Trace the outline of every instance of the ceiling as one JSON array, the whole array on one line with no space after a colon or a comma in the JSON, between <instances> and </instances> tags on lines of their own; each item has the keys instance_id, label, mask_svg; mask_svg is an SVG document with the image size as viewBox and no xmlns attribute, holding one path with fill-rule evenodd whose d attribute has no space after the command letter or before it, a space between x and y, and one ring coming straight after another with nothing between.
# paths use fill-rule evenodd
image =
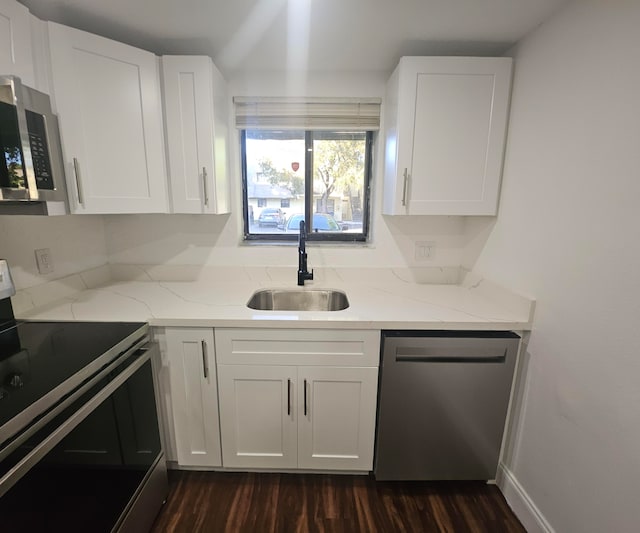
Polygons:
<instances>
[{"instance_id":1,"label":"ceiling","mask_svg":"<svg viewBox=\"0 0 640 533\"><path fill-rule=\"evenodd\" d=\"M514 43L549 17L569 0L20 0L36 17L65 24L161 54L202 54L211 56L224 74L252 71L391 71L402 55L501 55Z\"/></svg>"}]
</instances>

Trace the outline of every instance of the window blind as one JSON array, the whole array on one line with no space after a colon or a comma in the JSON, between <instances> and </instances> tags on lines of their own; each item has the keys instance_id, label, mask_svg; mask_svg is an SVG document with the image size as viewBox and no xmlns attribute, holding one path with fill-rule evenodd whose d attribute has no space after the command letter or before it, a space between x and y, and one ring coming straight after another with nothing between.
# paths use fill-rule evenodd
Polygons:
<instances>
[{"instance_id":1,"label":"window blind","mask_svg":"<svg viewBox=\"0 0 640 533\"><path fill-rule=\"evenodd\" d=\"M288 98L266 97L234 97L236 129L290 129L313 130L331 130L370 131L379 129L381 98Z\"/></svg>"}]
</instances>

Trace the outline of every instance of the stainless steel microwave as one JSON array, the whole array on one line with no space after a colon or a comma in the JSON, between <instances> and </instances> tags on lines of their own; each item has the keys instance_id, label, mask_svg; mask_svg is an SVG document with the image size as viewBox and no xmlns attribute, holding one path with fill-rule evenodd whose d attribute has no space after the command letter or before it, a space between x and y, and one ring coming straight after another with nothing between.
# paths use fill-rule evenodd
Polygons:
<instances>
[{"instance_id":1,"label":"stainless steel microwave","mask_svg":"<svg viewBox=\"0 0 640 533\"><path fill-rule=\"evenodd\" d=\"M52 112L49 96L44 93L23 85L18 77L3 75L0 79L0 214L31 214L48 215L68 213L68 202L65 184L60 138L57 119Z\"/></svg>"}]
</instances>

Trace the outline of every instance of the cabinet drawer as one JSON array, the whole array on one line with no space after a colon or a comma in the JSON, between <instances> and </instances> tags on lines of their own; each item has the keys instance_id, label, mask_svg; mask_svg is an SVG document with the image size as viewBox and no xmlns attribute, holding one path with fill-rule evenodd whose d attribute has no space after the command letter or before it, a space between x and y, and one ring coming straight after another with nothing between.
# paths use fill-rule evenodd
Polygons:
<instances>
[{"instance_id":1,"label":"cabinet drawer","mask_svg":"<svg viewBox=\"0 0 640 533\"><path fill-rule=\"evenodd\" d=\"M263 364L352 366L377 367L379 363L380 330L331 330L299 329L266 329L220 328L215 330L215 342L218 364Z\"/></svg>"}]
</instances>

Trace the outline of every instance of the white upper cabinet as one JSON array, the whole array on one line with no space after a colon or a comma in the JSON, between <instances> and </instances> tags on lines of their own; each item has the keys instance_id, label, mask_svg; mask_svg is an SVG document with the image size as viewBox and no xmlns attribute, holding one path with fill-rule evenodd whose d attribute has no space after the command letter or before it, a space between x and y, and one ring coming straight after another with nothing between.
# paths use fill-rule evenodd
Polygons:
<instances>
[{"instance_id":1,"label":"white upper cabinet","mask_svg":"<svg viewBox=\"0 0 640 533\"><path fill-rule=\"evenodd\" d=\"M49 22L49 33L54 102L57 110L63 143L64 162L72 211L77 214L141 213L168 212L168 206L161 97L158 59L152 53L75 29Z\"/></svg>"},{"instance_id":2,"label":"white upper cabinet","mask_svg":"<svg viewBox=\"0 0 640 533\"><path fill-rule=\"evenodd\" d=\"M19 76L24 84L32 87L36 87L33 61L30 20L31 16L27 8L13 0L0 0L0 75L14 75Z\"/></svg>"},{"instance_id":3,"label":"white upper cabinet","mask_svg":"<svg viewBox=\"0 0 640 533\"><path fill-rule=\"evenodd\" d=\"M172 213L206 213L211 214L228 213L230 209L227 144L228 127L227 120L226 82L209 57L201 56L162 56L162 62L166 134Z\"/></svg>"},{"instance_id":4,"label":"white upper cabinet","mask_svg":"<svg viewBox=\"0 0 640 533\"><path fill-rule=\"evenodd\" d=\"M403 57L387 85L384 125L386 135L384 193L383 213L391 215L495 215L497 211L505 141L511 81L512 60L507 58L452 57Z\"/></svg>"}]
</instances>

